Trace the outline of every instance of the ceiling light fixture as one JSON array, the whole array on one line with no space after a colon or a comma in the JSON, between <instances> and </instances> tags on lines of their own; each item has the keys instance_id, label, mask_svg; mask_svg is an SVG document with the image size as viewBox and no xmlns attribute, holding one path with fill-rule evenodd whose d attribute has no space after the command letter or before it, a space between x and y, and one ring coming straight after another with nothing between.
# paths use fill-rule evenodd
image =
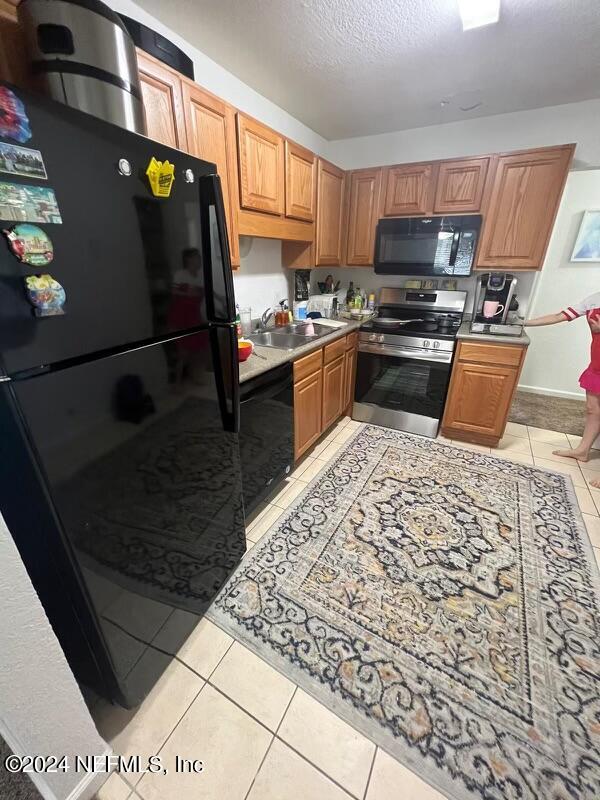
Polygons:
<instances>
[{"instance_id":1,"label":"ceiling light fixture","mask_svg":"<svg viewBox=\"0 0 600 800\"><path fill-rule=\"evenodd\" d=\"M500 13L500 0L457 0L463 27L463 31L496 23L498 22Z\"/></svg>"}]
</instances>

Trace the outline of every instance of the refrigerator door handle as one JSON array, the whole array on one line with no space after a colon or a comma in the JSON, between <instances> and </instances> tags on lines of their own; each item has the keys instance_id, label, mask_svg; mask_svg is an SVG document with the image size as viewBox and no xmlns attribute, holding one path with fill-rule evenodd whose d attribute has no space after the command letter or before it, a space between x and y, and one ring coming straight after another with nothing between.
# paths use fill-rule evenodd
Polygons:
<instances>
[{"instance_id":1,"label":"refrigerator door handle","mask_svg":"<svg viewBox=\"0 0 600 800\"><path fill-rule=\"evenodd\" d=\"M228 236L220 178L215 174L199 176L199 188L200 200L202 252L205 277L207 309L209 321L217 323L230 323L235 321L235 305L230 253L228 242Z\"/></svg>"},{"instance_id":2,"label":"refrigerator door handle","mask_svg":"<svg viewBox=\"0 0 600 800\"><path fill-rule=\"evenodd\" d=\"M210 336L215 378L223 429L235 433L239 433L240 427L240 395L238 354L236 329L234 325L219 327L215 326L210 328Z\"/></svg>"}]
</instances>

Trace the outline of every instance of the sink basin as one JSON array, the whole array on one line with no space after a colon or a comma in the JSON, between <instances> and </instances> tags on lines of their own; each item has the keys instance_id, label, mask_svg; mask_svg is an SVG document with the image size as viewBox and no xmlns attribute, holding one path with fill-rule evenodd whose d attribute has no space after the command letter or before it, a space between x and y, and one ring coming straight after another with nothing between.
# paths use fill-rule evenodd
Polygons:
<instances>
[{"instance_id":1,"label":"sink basin","mask_svg":"<svg viewBox=\"0 0 600 800\"><path fill-rule=\"evenodd\" d=\"M257 345L288 350L292 350L311 341L332 333L332 328L314 322L311 328L308 323L302 322L288 324L288 325L266 331L258 331L249 335L247 338Z\"/></svg>"},{"instance_id":2,"label":"sink basin","mask_svg":"<svg viewBox=\"0 0 600 800\"><path fill-rule=\"evenodd\" d=\"M257 345L287 350L292 350L307 343L307 337L299 334L286 332L282 329L276 331L260 332L252 334L247 337L252 342Z\"/></svg>"}]
</instances>

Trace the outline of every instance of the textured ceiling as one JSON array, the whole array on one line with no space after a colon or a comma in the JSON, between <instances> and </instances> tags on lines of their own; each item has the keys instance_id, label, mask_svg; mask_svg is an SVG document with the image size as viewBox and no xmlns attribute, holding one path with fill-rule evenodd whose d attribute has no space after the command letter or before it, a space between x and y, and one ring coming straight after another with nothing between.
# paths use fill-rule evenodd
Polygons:
<instances>
[{"instance_id":1,"label":"textured ceiling","mask_svg":"<svg viewBox=\"0 0 600 800\"><path fill-rule=\"evenodd\" d=\"M464 119L600 97L600 0L502 0L500 21L497 25L463 32L455 0L168 0L136 0L145 9L255 89L329 140L417 127Z\"/></svg>"}]
</instances>

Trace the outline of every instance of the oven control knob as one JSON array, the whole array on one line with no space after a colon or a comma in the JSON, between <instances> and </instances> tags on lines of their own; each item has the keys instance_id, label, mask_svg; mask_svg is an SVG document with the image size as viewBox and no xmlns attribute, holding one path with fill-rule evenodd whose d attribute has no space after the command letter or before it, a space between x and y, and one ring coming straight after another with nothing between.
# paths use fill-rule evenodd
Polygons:
<instances>
[{"instance_id":1,"label":"oven control knob","mask_svg":"<svg viewBox=\"0 0 600 800\"><path fill-rule=\"evenodd\" d=\"M377 334L370 334L369 336L369 340L372 341L377 341L378 339L378 338Z\"/></svg>"},{"instance_id":2,"label":"oven control knob","mask_svg":"<svg viewBox=\"0 0 600 800\"><path fill-rule=\"evenodd\" d=\"M424 340L423 345L425 348L429 348L431 346L431 342L428 340Z\"/></svg>"},{"instance_id":3,"label":"oven control knob","mask_svg":"<svg viewBox=\"0 0 600 800\"><path fill-rule=\"evenodd\" d=\"M439 341L435 341L433 344L434 349L439 349L440 347L440 343Z\"/></svg>"},{"instance_id":4,"label":"oven control knob","mask_svg":"<svg viewBox=\"0 0 600 800\"><path fill-rule=\"evenodd\" d=\"M384 343L384 335L382 334L380 334L378 338L378 340L380 343Z\"/></svg>"}]
</instances>

